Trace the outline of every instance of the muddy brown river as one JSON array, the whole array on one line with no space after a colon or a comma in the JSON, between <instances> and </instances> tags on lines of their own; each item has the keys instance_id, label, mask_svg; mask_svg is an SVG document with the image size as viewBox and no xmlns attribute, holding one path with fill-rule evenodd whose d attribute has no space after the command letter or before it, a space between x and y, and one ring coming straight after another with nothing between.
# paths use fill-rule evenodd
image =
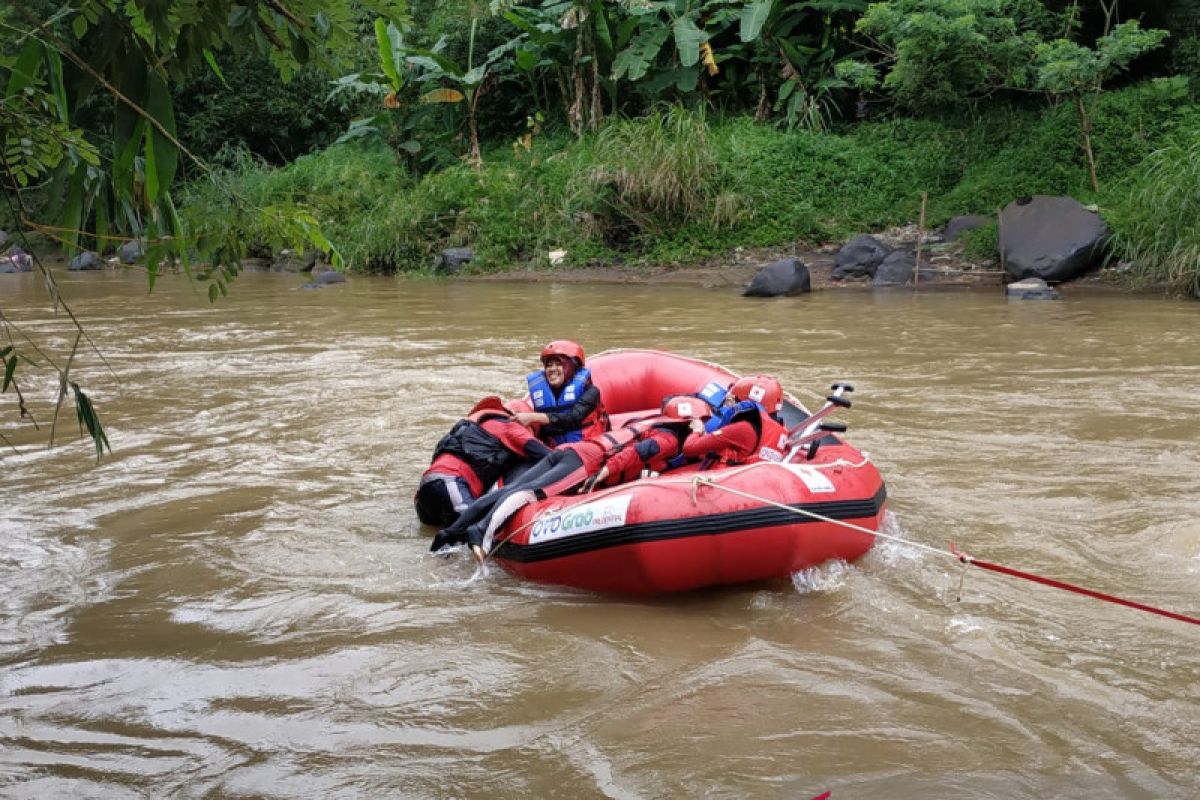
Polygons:
<instances>
[{"instance_id":1,"label":"muddy brown river","mask_svg":"<svg viewBox=\"0 0 1200 800\"><path fill-rule=\"evenodd\" d=\"M808 798L1110 798L1200 797L1200 627L960 565L953 558L888 539L854 565L832 563L785 581L641 601L523 583L498 570L476 576L467 557L432 557L410 498L435 441L483 394L519 395L541 345L552 338L576 337L589 353L617 347L659 347L778 377L801 400L815 406L835 379L855 384L847 438L872 456L888 483L890 534L944 552L952 543L980 558L1194 616L1200 614L1200 303L1068 290L1062 302L1009 301L998 291L911 292L827 291L801 298L749 301L728 289L352 278L347 285L300 292L296 275L245 274L217 306L179 279L163 277L152 295L137 275L60 273L64 293L113 369L82 353L71 373L94 394L114 449L97 467L69 412L54 450L18 420L11 392L0 397L0 431L18 447L0 454L0 796L14 798ZM0 308L64 359L66 325L51 315L33 275L0 275ZM43 426L53 387L30 376L21 384Z\"/></svg>"}]
</instances>

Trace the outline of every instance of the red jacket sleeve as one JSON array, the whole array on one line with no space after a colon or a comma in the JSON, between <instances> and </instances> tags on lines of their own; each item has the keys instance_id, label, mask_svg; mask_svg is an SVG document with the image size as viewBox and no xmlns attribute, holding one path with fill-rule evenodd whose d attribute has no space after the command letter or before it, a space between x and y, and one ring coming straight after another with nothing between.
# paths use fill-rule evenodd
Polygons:
<instances>
[{"instance_id":1,"label":"red jacket sleeve","mask_svg":"<svg viewBox=\"0 0 1200 800\"><path fill-rule=\"evenodd\" d=\"M758 438L752 425L745 421L738 421L707 434L691 434L683 445L683 454L688 459L703 459L710 455L732 462L741 462L753 454Z\"/></svg>"},{"instance_id":2,"label":"red jacket sleeve","mask_svg":"<svg viewBox=\"0 0 1200 800\"><path fill-rule=\"evenodd\" d=\"M605 463L610 472L606 484L620 483L637 478L643 466L649 465L653 462L664 461L674 456L679 450L679 441L676 435L668 430L656 429L635 445L624 448Z\"/></svg>"},{"instance_id":3,"label":"red jacket sleeve","mask_svg":"<svg viewBox=\"0 0 1200 800\"><path fill-rule=\"evenodd\" d=\"M507 448L524 458L541 458L549 453L550 449L533 435L527 428L514 420L504 419L486 420L482 427L494 436Z\"/></svg>"}]
</instances>

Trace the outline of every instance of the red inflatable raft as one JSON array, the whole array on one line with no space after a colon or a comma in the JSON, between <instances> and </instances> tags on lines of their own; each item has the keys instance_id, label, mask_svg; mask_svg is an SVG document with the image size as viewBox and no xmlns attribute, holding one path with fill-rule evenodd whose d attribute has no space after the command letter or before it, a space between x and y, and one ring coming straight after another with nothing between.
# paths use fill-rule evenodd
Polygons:
<instances>
[{"instance_id":1,"label":"red inflatable raft","mask_svg":"<svg viewBox=\"0 0 1200 800\"><path fill-rule=\"evenodd\" d=\"M804 408L788 397L781 415L787 427L809 432L811 442L787 449L781 462L760 462L700 472L694 466L583 495L551 497L523 508L494 534L492 557L507 570L528 580L621 594L654 595L711 586L785 578L795 572L833 559L856 560L872 546L875 536L852 527L879 530L887 497L882 477L868 458L834 434L818 429ZM599 354L586 362L616 427L624 417L657 409L666 395L694 393L713 379L729 385L739 376L716 365L653 350L619 350Z\"/></svg>"}]
</instances>

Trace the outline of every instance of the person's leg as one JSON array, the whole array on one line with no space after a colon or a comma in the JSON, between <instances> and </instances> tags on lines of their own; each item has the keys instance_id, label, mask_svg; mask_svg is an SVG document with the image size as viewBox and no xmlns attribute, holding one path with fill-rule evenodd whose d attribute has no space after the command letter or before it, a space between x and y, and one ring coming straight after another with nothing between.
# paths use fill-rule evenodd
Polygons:
<instances>
[{"instance_id":1,"label":"person's leg","mask_svg":"<svg viewBox=\"0 0 1200 800\"><path fill-rule=\"evenodd\" d=\"M557 465L560 451L555 451L542 459L523 474L519 480L498 490L485 494L472 502L458 514L457 518L445 526L435 539L431 549L435 551L445 545L461 541L468 526L484 517L501 501L514 492L538 483L543 475L550 471Z\"/></svg>"},{"instance_id":2,"label":"person's leg","mask_svg":"<svg viewBox=\"0 0 1200 800\"><path fill-rule=\"evenodd\" d=\"M442 527L452 524L474 499L469 486L462 478L450 475L432 474L423 479L414 498L415 509L418 517L422 523Z\"/></svg>"},{"instance_id":3,"label":"person's leg","mask_svg":"<svg viewBox=\"0 0 1200 800\"><path fill-rule=\"evenodd\" d=\"M541 472L535 480L520 482L504 492L504 496L492 505L492 509L486 516L471 523L466 528L465 533L468 543L474 548L482 544L489 530L493 532L528 502L564 493L583 482L589 476L581 456L573 450L558 450L545 460L553 459L555 463L548 469ZM519 492L527 493L526 502L504 503Z\"/></svg>"}]
</instances>

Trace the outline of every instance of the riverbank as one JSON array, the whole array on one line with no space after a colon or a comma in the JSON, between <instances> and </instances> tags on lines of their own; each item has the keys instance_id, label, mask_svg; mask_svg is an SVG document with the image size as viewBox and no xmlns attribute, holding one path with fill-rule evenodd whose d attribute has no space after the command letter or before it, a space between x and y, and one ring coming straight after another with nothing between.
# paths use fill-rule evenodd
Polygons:
<instances>
[{"instance_id":1,"label":"riverbank","mask_svg":"<svg viewBox=\"0 0 1200 800\"><path fill-rule=\"evenodd\" d=\"M664 264L624 264L596 263L580 267L520 268L502 272L472 273L455 276L451 280L583 284L617 284L659 286L693 286L713 289L728 288L739 292L763 268L779 259L798 258L809 270L813 291L854 291L874 288L870 279L833 279L839 243L810 248L798 243L787 247L737 248L730 253L686 265ZM920 282L909 288L936 289L994 289L1000 292L1010 280L996 259L973 259L964 254L962 244L936 243L924 250L921 260ZM1168 292L1166 284L1134 285L1124 278L1126 266L1103 267L1058 288L1069 291L1082 289L1139 294ZM909 226L872 234L892 247L910 245L914 228Z\"/></svg>"}]
</instances>

